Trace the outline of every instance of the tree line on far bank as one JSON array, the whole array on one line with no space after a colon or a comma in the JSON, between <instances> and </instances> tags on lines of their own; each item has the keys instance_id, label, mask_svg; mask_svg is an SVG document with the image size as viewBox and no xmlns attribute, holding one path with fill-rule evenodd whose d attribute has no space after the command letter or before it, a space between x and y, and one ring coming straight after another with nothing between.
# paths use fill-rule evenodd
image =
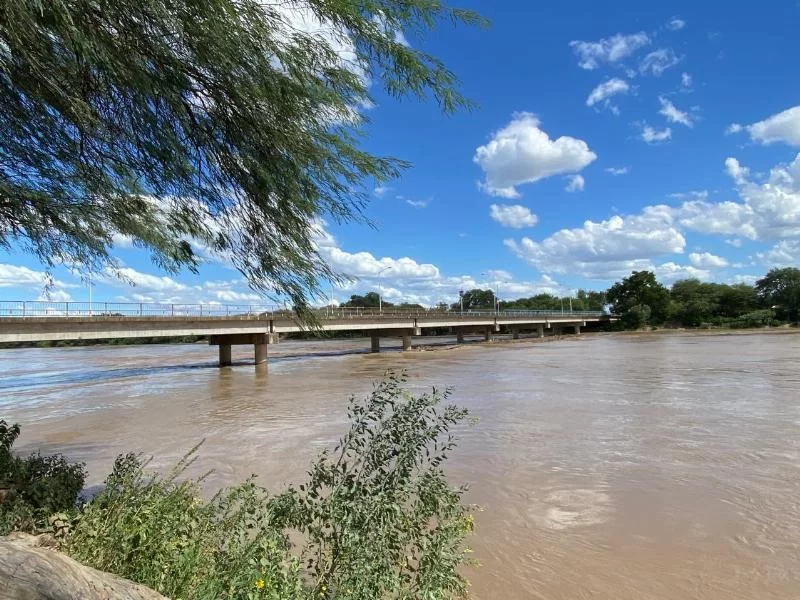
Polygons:
<instances>
[{"instance_id":1,"label":"tree line on far bank","mask_svg":"<svg viewBox=\"0 0 800 600\"><path fill-rule=\"evenodd\" d=\"M732 284L705 282L693 278L678 280L669 288L658 281L654 273L649 271L636 271L604 291L580 290L572 297L561 297L547 293L511 300L499 300L500 310L607 311L620 317L618 326L627 329L665 325L688 327L723 326L744 328L778 325L800 321L800 268L774 268L752 285L746 283ZM497 297L492 289L473 289L461 293L458 301L451 304L441 303L435 308L440 310L463 311L495 310ZM341 306L352 307L377 308L380 304L377 292L370 292L365 295L354 295ZM383 299L382 307L423 308L420 304L403 303L396 305Z\"/></svg>"}]
</instances>

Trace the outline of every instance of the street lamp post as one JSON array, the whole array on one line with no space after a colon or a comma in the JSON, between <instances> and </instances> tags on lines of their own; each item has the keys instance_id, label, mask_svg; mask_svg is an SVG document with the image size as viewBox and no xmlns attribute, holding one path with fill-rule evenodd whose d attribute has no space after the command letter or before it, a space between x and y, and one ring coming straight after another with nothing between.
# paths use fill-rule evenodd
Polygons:
<instances>
[{"instance_id":1,"label":"street lamp post","mask_svg":"<svg viewBox=\"0 0 800 600\"><path fill-rule=\"evenodd\" d=\"M499 280L494 282L495 289L489 288L492 293L493 297L493 308L496 314L499 312L499 301L498 297L499 293ZM487 271L480 274L487 277L490 275Z\"/></svg>"},{"instance_id":2,"label":"street lamp post","mask_svg":"<svg viewBox=\"0 0 800 600\"><path fill-rule=\"evenodd\" d=\"M459 290L460 310L461 315L463 318L463 300L464 292L463 290Z\"/></svg>"},{"instance_id":3,"label":"street lamp post","mask_svg":"<svg viewBox=\"0 0 800 600\"><path fill-rule=\"evenodd\" d=\"M379 314L382 314L382 286L381 277L383 272L393 268L389 266L380 270L378 274L379 286Z\"/></svg>"}]
</instances>

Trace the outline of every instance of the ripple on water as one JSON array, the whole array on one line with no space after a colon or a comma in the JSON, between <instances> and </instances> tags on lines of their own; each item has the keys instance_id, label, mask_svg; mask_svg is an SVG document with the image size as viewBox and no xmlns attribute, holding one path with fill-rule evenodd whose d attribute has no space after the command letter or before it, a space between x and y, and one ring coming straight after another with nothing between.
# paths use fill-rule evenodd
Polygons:
<instances>
[{"instance_id":1,"label":"ripple on water","mask_svg":"<svg viewBox=\"0 0 800 600\"><path fill-rule=\"evenodd\" d=\"M598 525L607 522L613 513L613 507L610 495L602 488L577 488L552 491L534 504L529 511L529 515L532 521L540 527L553 530L561 530Z\"/></svg>"}]
</instances>

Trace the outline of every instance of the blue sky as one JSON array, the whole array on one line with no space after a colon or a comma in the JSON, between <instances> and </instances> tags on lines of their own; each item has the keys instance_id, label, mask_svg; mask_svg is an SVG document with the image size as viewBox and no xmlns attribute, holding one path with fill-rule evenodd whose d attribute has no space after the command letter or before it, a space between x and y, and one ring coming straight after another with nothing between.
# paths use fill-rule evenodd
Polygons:
<instances>
[{"instance_id":1,"label":"blue sky","mask_svg":"<svg viewBox=\"0 0 800 600\"><path fill-rule=\"evenodd\" d=\"M457 298L457 290L498 285L502 299L544 292L567 294L578 288L601 289L635 269L653 269L665 283L686 277L725 282L750 282L773 266L800 265L800 84L796 63L800 52L800 2L738 3L676 2L663 3L615 2L613 11L599 2L544 3L505 1L466 4L491 19L490 29L443 26L421 40L408 35L408 43L440 57L460 78L464 93L479 104L475 110L444 117L434 104L386 98L374 85L375 107L369 110L367 149L409 160L414 165L399 179L373 191L367 214L377 226L323 224L319 236L320 252L335 268L358 279L332 291L337 300L378 288L379 277L387 300L429 303ZM114 251L124 266L125 282L100 274L94 275L94 300L247 303L261 301L224 261L210 261L198 274L165 275L149 262L147 253L124 246ZM0 298L35 299L42 295L43 267L22 253L0 253ZM89 293L79 277L57 268L52 299L84 301Z\"/></svg>"}]
</instances>

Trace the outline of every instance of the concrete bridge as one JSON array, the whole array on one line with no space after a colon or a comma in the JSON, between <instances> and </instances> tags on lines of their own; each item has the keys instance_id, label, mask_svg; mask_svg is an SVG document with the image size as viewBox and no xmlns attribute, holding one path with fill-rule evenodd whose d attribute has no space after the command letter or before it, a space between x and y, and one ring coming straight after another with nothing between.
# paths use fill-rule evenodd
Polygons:
<instances>
[{"instance_id":1,"label":"concrete bridge","mask_svg":"<svg viewBox=\"0 0 800 600\"><path fill-rule=\"evenodd\" d=\"M503 325L510 329L515 340L524 331L532 331L542 338L547 330L557 335L566 327L578 334L585 325L609 320L609 316L601 312L571 311L453 311L437 309L396 309L326 308L315 310L316 325L301 324L291 312L276 307L231 305L188 305L158 304L13 302L1 301L0 306L0 342L27 342L129 338L207 336L211 345L218 346L220 367L231 365L231 346L236 345L253 345L256 365L268 362L268 344L277 343L281 334L318 331L323 332L351 331L364 333L371 338L371 352L379 352L381 337L401 337L403 350L410 350L414 336L421 336L424 330L448 328L456 335L458 343L463 343L465 334L481 333L488 342Z\"/></svg>"}]
</instances>

